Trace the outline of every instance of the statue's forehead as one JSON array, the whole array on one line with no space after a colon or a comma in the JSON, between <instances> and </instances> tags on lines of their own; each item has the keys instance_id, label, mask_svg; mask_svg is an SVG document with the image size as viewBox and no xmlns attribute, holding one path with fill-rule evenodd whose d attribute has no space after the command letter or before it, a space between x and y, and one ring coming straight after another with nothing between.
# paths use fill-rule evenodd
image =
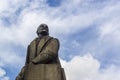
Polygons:
<instances>
[{"instance_id":1,"label":"statue's forehead","mask_svg":"<svg viewBox=\"0 0 120 80\"><path fill-rule=\"evenodd\" d=\"M47 28L49 27L45 24L42 24L38 27L43 27Z\"/></svg>"},{"instance_id":2,"label":"statue's forehead","mask_svg":"<svg viewBox=\"0 0 120 80\"><path fill-rule=\"evenodd\" d=\"M47 29L49 27L43 26L41 26L37 29L39 30L43 29Z\"/></svg>"}]
</instances>

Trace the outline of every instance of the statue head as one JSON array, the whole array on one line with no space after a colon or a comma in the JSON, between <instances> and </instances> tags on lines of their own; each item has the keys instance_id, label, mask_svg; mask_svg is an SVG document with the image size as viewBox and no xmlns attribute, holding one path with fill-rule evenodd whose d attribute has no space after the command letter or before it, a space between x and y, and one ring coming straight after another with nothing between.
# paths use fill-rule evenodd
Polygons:
<instances>
[{"instance_id":1,"label":"statue head","mask_svg":"<svg viewBox=\"0 0 120 80\"><path fill-rule=\"evenodd\" d=\"M38 28L37 27L37 32L36 32L39 37L49 35L49 30L47 25L45 24L40 24Z\"/></svg>"}]
</instances>

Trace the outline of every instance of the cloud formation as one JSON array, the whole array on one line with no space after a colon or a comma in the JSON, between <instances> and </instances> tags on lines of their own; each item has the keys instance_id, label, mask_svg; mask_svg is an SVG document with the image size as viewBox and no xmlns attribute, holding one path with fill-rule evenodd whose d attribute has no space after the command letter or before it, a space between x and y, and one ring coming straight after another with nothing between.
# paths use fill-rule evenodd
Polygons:
<instances>
[{"instance_id":1,"label":"cloud formation","mask_svg":"<svg viewBox=\"0 0 120 80\"><path fill-rule=\"evenodd\" d=\"M0 67L1 71L0 76L4 76L6 71L4 68L5 67L11 66L11 68L16 68L16 66L20 66L18 68L22 67L23 64L24 66L25 56L27 46L32 39L36 37L36 30L40 23L46 23L49 25L50 29L50 35L54 36L59 38L61 43L60 56L63 60L62 61L66 71L68 79L75 80L83 79L84 80L94 80L98 79L107 80L118 80L120 72L118 66L119 68L120 59L119 54L120 50L119 49L120 45L119 40L120 42L120 35L119 37L120 31L120 22L119 24L120 18L120 14L119 16L120 11L119 6L120 8L120 1L118 0L114 1L114 0L66 0L61 0L59 1L57 6L53 6L52 1L50 2L46 0L13 0L12 2L8 0L3 0L5 1L0 1L0 32L3 34L0 34ZM5 80L9 79L9 78L8 78L2 79ZM90 55L86 54L84 53L90 53ZM11 77L10 80L15 79ZM6 56L10 56L7 59ZM66 66L71 66L67 68ZM75 65L77 66L72 66ZM72 68L73 70L70 69ZM10 73L9 71L8 74Z\"/></svg>"},{"instance_id":2,"label":"cloud formation","mask_svg":"<svg viewBox=\"0 0 120 80\"><path fill-rule=\"evenodd\" d=\"M120 72L119 68L113 65L112 65L105 69L100 69L100 65L101 65L99 61L91 56L90 54L87 54L83 56L78 56L74 57L71 61L68 62L61 60L62 63L64 68L65 68L66 75L68 80L119 80L120 78Z\"/></svg>"},{"instance_id":3,"label":"cloud formation","mask_svg":"<svg viewBox=\"0 0 120 80\"><path fill-rule=\"evenodd\" d=\"M9 77L5 76L6 74L6 73L0 66L0 80L9 80Z\"/></svg>"}]
</instances>

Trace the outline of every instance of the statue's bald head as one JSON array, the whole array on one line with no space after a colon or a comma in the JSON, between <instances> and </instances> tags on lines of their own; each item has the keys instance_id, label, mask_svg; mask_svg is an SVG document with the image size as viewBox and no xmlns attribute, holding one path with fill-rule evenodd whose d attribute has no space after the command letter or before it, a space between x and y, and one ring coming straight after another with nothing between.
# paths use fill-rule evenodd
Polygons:
<instances>
[{"instance_id":1,"label":"statue's bald head","mask_svg":"<svg viewBox=\"0 0 120 80\"><path fill-rule=\"evenodd\" d=\"M45 24L40 24L38 28L37 27L37 32L36 32L39 37L49 35L49 30L47 25Z\"/></svg>"}]
</instances>

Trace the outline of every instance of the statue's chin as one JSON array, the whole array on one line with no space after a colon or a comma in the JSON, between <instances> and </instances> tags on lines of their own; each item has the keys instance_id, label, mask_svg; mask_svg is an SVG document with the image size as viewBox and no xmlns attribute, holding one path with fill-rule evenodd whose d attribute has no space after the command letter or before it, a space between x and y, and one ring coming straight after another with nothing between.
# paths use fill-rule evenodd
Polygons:
<instances>
[{"instance_id":1,"label":"statue's chin","mask_svg":"<svg viewBox=\"0 0 120 80\"><path fill-rule=\"evenodd\" d=\"M41 34L43 36L45 36L49 34L45 31L42 31Z\"/></svg>"}]
</instances>

